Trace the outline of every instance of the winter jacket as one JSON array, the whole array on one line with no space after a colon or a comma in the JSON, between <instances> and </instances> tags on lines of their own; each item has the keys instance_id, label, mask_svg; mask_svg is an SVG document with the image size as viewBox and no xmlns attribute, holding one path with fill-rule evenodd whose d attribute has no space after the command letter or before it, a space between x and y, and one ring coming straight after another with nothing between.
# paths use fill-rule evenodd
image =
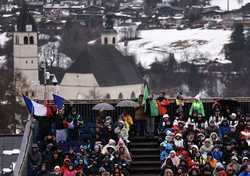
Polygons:
<instances>
[{"instance_id":1,"label":"winter jacket","mask_svg":"<svg viewBox=\"0 0 250 176\"><path fill-rule=\"evenodd\" d=\"M67 169L66 169L63 174L63 176L76 176L76 171L75 170L71 170L71 171Z\"/></svg>"},{"instance_id":2,"label":"winter jacket","mask_svg":"<svg viewBox=\"0 0 250 176\"><path fill-rule=\"evenodd\" d=\"M144 106L141 105L141 106L136 109L135 114L135 121L145 121L147 119L147 115L144 111Z\"/></svg>"},{"instance_id":3,"label":"winter jacket","mask_svg":"<svg viewBox=\"0 0 250 176\"><path fill-rule=\"evenodd\" d=\"M189 116L193 116L191 115L195 112L199 114L197 115L202 115L204 118L205 114L203 104L201 101L193 101L192 105L189 112Z\"/></svg>"},{"instance_id":4,"label":"winter jacket","mask_svg":"<svg viewBox=\"0 0 250 176\"><path fill-rule=\"evenodd\" d=\"M231 133L230 132L231 130L229 126L220 126L219 129L219 135L221 139L223 139L225 134Z\"/></svg>"},{"instance_id":5,"label":"winter jacket","mask_svg":"<svg viewBox=\"0 0 250 176\"><path fill-rule=\"evenodd\" d=\"M215 158L218 162L222 162L223 156L223 152L219 150L220 151L214 151L216 150L212 151L212 155L214 159Z\"/></svg>"},{"instance_id":6,"label":"winter jacket","mask_svg":"<svg viewBox=\"0 0 250 176\"><path fill-rule=\"evenodd\" d=\"M169 100L164 98L162 101L159 99L157 100L158 110L159 108L159 113L162 117L164 114L167 114L167 110L166 105L167 107L170 103Z\"/></svg>"},{"instance_id":7,"label":"winter jacket","mask_svg":"<svg viewBox=\"0 0 250 176\"><path fill-rule=\"evenodd\" d=\"M243 171L238 175L241 176L250 176L250 172L244 171Z\"/></svg>"}]
</instances>

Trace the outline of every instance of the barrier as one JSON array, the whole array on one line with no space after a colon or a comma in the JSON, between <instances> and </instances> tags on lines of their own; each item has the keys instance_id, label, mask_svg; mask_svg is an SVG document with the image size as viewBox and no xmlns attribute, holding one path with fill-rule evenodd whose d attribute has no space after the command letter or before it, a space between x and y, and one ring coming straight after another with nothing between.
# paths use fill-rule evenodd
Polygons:
<instances>
[{"instance_id":1,"label":"barrier","mask_svg":"<svg viewBox=\"0 0 250 176\"><path fill-rule=\"evenodd\" d=\"M17 160L14 170L13 175L16 176L23 176L27 175L27 171L28 153L30 148L32 144L32 125L32 119L29 115L28 122L26 124L24 133L21 145L20 153Z\"/></svg>"}]
</instances>

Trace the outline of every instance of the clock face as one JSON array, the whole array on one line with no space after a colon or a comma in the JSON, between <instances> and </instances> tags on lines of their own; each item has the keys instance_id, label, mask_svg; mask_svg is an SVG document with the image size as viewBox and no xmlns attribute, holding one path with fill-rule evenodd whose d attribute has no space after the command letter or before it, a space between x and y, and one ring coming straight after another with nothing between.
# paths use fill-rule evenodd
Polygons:
<instances>
[{"instance_id":1,"label":"clock face","mask_svg":"<svg viewBox=\"0 0 250 176\"><path fill-rule=\"evenodd\" d=\"M32 32L32 25L26 25L26 32Z\"/></svg>"}]
</instances>

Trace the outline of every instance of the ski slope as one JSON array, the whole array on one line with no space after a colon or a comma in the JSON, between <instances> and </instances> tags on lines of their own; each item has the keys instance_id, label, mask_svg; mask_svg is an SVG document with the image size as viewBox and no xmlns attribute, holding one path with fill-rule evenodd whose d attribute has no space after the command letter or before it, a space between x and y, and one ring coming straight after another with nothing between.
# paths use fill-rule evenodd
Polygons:
<instances>
[{"instance_id":1,"label":"ski slope","mask_svg":"<svg viewBox=\"0 0 250 176\"><path fill-rule=\"evenodd\" d=\"M216 60L221 63L230 63L225 58L223 49L225 44L229 42L232 31L228 30L219 30L197 29L177 30L173 29L167 30L146 30L140 31L140 39L128 42L127 48L126 49L123 42L119 43L119 49L124 52L125 51L135 56L137 60L143 64L146 68L156 60L161 60L168 57L169 53L174 53L177 62L182 62L196 60L197 64L204 64L211 60ZM200 60L200 62L197 63L197 60Z\"/></svg>"}]
</instances>

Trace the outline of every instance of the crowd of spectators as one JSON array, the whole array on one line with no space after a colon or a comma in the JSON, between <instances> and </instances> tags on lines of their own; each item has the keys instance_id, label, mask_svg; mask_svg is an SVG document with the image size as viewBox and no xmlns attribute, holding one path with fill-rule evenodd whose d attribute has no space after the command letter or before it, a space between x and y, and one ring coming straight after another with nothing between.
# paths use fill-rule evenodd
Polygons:
<instances>
[{"instance_id":1,"label":"crowd of spectators","mask_svg":"<svg viewBox=\"0 0 250 176\"><path fill-rule=\"evenodd\" d=\"M246 176L250 176L249 168L250 164L249 160L250 132L250 116L238 109L233 112L232 109L236 108L224 105L218 101L214 102L211 112L205 112L202 102L198 96L195 96L188 114L184 112L184 99L180 93L176 100L176 112L172 115L164 114L161 118L159 134L160 138L160 149L161 175L166 176Z\"/></svg>"},{"instance_id":2,"label":"crowd of spectators","mask_svg":"<svg viewBox=\"0 0 250 176\"><path fill-rule=\"evenodd\" d=\"M153 136L159 138L160 148L161 176L250 176L249 169L250 123L250 115L243 112L234 105L227 105L220 101L215 101L209 111L204 109L203 103L198 96L194 97L188 113L185 110L187 106L182 94L178 93L175 103L175 108L174 112L168 112L170 101L166 98L163 92L157 97L140 95L138 101L139 106L135 108L133 119L126 110L115 120L104 112L100 112L95 120L95 126L92 132L96 135L90 140L81 140L81 131L86 125L80 114L79 115L74 107L69 114L65 113L63 109L56 112L52 118L46 118L36 119L39 123L39 131L34 133L39 135L29 154L29 176L76 176L80 175L97 176L109 175L118 176L128 176L132 159L129 151L130 137L131 133L136 136Z\"/></svg>"},{"instance_id":3,"label":"crowd of spectators","mask_svg":"<svg viewBox=\"0 0 250 176\"><path fill-rule=\"evenodd\" d=\"M132 117L127 113L121 114L118 120L113 123L113 118L102 113L96 118L95 128L93 130L96 135L92 138L87 140L83 140L81 134L81 130L85 128L85 124L83 119L80 114L78 114L75 108L72 108L71 113L65 114L64 109L58 110L51 118L43 117L39 119L35 117L34 121L39 123L38 131L34 134L39 134L35 139L28 157L28 176L107 176L129 176L129 166L132 160L128 147L129 140L128 140L130 128L133 124Z\"/></svg>"}]
</instances>

